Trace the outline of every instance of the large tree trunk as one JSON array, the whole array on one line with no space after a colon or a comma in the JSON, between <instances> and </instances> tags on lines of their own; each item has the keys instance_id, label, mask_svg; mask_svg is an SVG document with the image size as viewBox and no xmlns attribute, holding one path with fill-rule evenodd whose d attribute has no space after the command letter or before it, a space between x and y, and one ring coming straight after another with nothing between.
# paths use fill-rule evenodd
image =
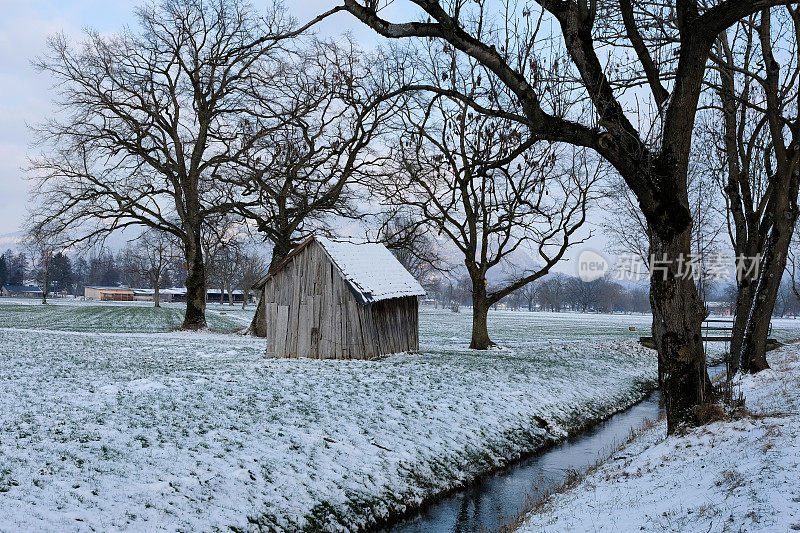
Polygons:
<instances>
[{"instance_id":1,"label":"large tree trunk","mask_svg":"<svg viewBox=\"0 0 800 533\"><path fill-rule=\"evenodd\" d=\"M205 281L206 279L205 268L199 231L188 231L189 235L185 242L185 254L187 262L188 273L186 281L187 295L186 313L182 329L191 330L205 329L207 325L205 314L207 293Z\"/></svg>"},{"instance_id":2,"label":"large tree trunk","mask_svg":"<svg viewBox=\"0 0 800 533\"><path fill-rule=\"evenodd\" d=\"M260 295L255 314L251 322L249 329L250 334L259 337L266 337L266 310L265 291L261 287ZM290 238L286 238L274 243L273 252L269 268L270 271L293 250Z\"/></svg>"},{"instance_id":3,"label":"large tree trunk","mask_svg":"<svg viewBox=\"0 0 800 533\"><path fill-rule=\"evenodd\" d=\"M688 197L688 170L695 116L711 40L697 32L683 36L677 76L670 101L665 113L660 153L649 169L647 179L641 180L634 174L624 177L635 191L648 223L651 260L650 300L653 314L652 334L658 354L659 380L666 409L668 434L673 434L680 426L697 424L696 407L711 400L713 388L708 377L702 339L702 323L707 313L691 273L686 275L686 263L692 255L692 230L693 220ZM691 15L691 9L682 9L678 17ZM685 267L679 273L679 265Z\"/></svg>"},{"instance_id":4,"label":"large tree trunk","mask_svg":"<svg viewBox=\"0 0 800 533\"><path fill-rule=\"evenodd\" d=\"M43 288L42 293L43 291L42 301L42 305L47 305L47 298L48 286L47 271L45 268L42 275L43 277Z\"/></svg>"},{"instance_id":5,"label":"large tree trunk","mask_svg":"<svg viewBox=\"0 0 800 533\"><path fill-rule=\"evenodd\" d=\"M154 307L157 307L156 308L160 307L160 280L157 280L154 284Z\"/></svg>"},{"instance_id":6,"label":"large tree trunk","mask_svg":"<svg viewBox=\"0 0 800 533\"><path fill-rule=\"evenodd\" d=\"M786 264L788 251L794 226L797 218L797 214L793 212L784 217L779 213L775 224L762 253L762 258L755 292L741 348L741 371L753 373L769 368L766 358L766 343L769 332L770 322Z\"/></svg>"},{"instance_id":7,"label":"large tree trunk","mask_svg":"<svg viewBox=\"0 0 800 533\"><path fill-rule=\"evenodd\" d=\"M705 357L702 342L701 327L705 314L705 308L691 276L677 276L676 266L690 256L691 225L687 224L683 230L672 232L664 228L651 232L651 283L650 297L653 315L652 332L658 355L659 382L662 389L667 417L668 433L672 434L680 425L694 425L697 421L695 407L708 400L712 392L706 370Z\"/></svg>"},{"instance_id":8,"label":"large tree trunk","mask_svg":"<svg viewBox=\"0 0 800 533\"><path fill-rule=\"evenodd\" d=\"M739 371L754 373L768 368L766 357L766 345L770 323L786 263L793 228L797 218L795 214L788 214L789 221L776 223L769 235L764 249L760 251L761 259L757 278L738 280L737 301L730 350L729 373L733 375ZM784 215L778 214L776 218L780 219Z\"/></svg>"},{"instance_id":9,"label":"large tree trunk","mask_svg":"<svg viewBox=\"0 0 800 533\"><path fill-rule=\"evenodd\" d=\"M487 298L485 286L483 280L473 281L472 301L473 307L472 334L470 346L471 349L485 350L496 344L491 341L488 332L488 313L491 303Z\"/></svg>"},{"instance_id":10,"label":"large tree trunk","mask_svg":"<svg viewBox=\"0 0 800 533\"><path fill-rule=\"evenodd\" d=\"M265 292L263 288L260 291L259 299L254 317L251 322L249 330L252 335L259 337L266 337L266 323Z\"/></svg>"},{"instance_id":11,"label":"large tree trunk","mask_svg":"<svg viewBox=\"0 0 800 533\"><path fill-rule=\"evenodd\" d=\"M798 190L800 186L800 170L797 157L799 136L796 130L790 127L791 143L787 146L784 130L783 103L780 85L780 66L773 54L771 39L770 11L766 8L762 13L758 30L765 70L764 89L766 104L766 115L772 141L772 149L775 159L775 172L769 181L771 191L764 212L765 227L758 232L767 237L759 250L762 255L755 293L741 348L741 371L753 373L769 368L766 358L766 345L770 321L786 264L788 250L798 217ZM770 175L773 168L768 159L764 164ZM800 30L798 19L794 16L795 30Z\"/></svg>"},{"instance_id":12,"label":"large tree trunk","mask_svg":"<svg viewBox=\"0 0 800 533\"><path fill-rule=\"evenodd\" d=\"M769 368L766 358L766 347L770 323L786 264L789 248L799 213L796 200L800 183L800 173L795 172L784 177L783 183L787 184L786 189L780 188L766 208L767 214L760 230L764 227L771 227L760 250L753 245L748 248L757 250L761 257L757 277L740 279L737 300L737 314L735 327L740 327L742 331L736 331L731 344L731 358L734 364L733 372L740 371L754 373ZM737 250L738 255L744 253Z\"/></svg>"},{"instance_id":13,"label":"large tree trunk","mask_svg":"<svg viewBox=\"0 0 800 533\"><path fill-rule=\"evenodd\" d=\"M752 305L756 287L754 281L747 279L743 279L737 282L737 297L735 307L734 321L732 328L730 349L728 367L729 377L731 377L739 371L742 346L744 342L745 331L747 327L747 323Z\"/></svg>"}]
</instances>

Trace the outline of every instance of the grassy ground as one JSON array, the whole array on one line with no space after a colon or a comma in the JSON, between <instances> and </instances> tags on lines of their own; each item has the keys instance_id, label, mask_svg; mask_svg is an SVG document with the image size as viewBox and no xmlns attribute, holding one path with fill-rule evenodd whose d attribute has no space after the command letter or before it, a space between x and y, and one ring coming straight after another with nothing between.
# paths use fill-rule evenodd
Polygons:
<instances>
[{"instance_id":1,"label":"grassy ground","mask_svg":"<svg viewBox=\"0 0 800 533\"><path fill-rule=\"evenodd\" d=\"M183 321L185 307L181 304L165 304L158 308L147 302L84 302L68 299L54 300L48 305L41 305L37 300L0 299L0 327L20 329L41 329L65 331L116 333L149 333L166 332L179 328ZM209 329L218 332L232 332L250 323L246 316L252 317L254 307L242 312L240 305L230 309L226 306L211 303L207 315Z\"/></svg>"},{"instance_id":2,"label":"grassy ground","mask_svg":"<svg viewBox=\"0 0 800 533\"><path fill-rule=\"evenodd\" d=\"M183 312L177 305L155 310L147 306L61 302L45 307L20 301L0 304L0 391L5 403L0 418L0 530L131 529L205 530L258 525L268 530L359 530L510 461L519 455L564 437L569 431L636 402L656 384L655 356L635 343L650 317L498 312L490 315L490 333L505 348L481 353L467 349L470 315L425 309L421 314L423 354L393 356L376 361L265 360L263 340L231 334L170 332ZM252 312L212 303L208 314L211 327L229 331L247 324Z\"/></svg>"},{"instance_id":3,"label":"grassy ground","mask_svg":"<svg viewBox=\"0 0 800 533\"><path fill-rule=\"evenodd\" d=\"M50 305L42 306L38 300L0 298L0 327L110 333L145 333L168 332L178 328L182 324L185 304L164 304L158 309L149 302L97 302L68 299L50 299ZM651 316L639 314L623 315L510 311L490 311L490 325L493 340L502 345L530 345L545 341L573 342L583 340L637 340L641 336L650 335ZM463 332L469 332L471 325L471 309L463 307L460 313L422 307L421 337L444 348L447 344L461 349L468 339ZM225 333L233 332L248 326L255 310L254 304L242 309L241 304L232 305L207 302L207 318L210 331ZM772 336L783 342L800 339L800 320L774 318ZM442 320L452 326L451 336L439 328Z\"/></svg>"}]
</instances>

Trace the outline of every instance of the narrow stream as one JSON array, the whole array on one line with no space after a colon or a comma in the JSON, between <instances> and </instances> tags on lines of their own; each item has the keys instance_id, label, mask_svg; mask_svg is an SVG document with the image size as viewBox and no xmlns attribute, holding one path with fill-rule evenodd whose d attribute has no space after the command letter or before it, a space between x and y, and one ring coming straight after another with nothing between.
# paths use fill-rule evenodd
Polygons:
<instances>
[{"instance_id":1,"label":"narrow stream","mask_svg":"<svg viewBox=\"0 0 800 533\"><path fill-rule=\"evenodd\" d=\"M400 533L459 533L495 530L523 510L527 497L538 498L548 491L561 484L570 470L582 471L594 463L602 453L609 453L617 445L629 436L631 430L640 426L645 419L656 420L661 412L659 391L654 391L641 402L574 437L477 481L473 484L436 502L417 515L388 528L383 532Z\"/></svg>"},{"instance_id":2,"label":"narrow stream","mask_svg":"<svg viewBox=\"0 0 800 533\"><path fill-rule=\"evenodd\" d=\"M468 487L453 493L429 506L420 513L385 529L381 533L461 533L485 531L493 531L505 524L523 510L527 498L539 499L548 491L562 484L569 471L582 472L626 439L631 431L641 426L645 419L657 420L663 411L660 392L656 390L650 393L644 400L552 448L540 452L477 481ZM708 368L711 378L726 371L723 364Z\"/></svg>"}]
</instances>

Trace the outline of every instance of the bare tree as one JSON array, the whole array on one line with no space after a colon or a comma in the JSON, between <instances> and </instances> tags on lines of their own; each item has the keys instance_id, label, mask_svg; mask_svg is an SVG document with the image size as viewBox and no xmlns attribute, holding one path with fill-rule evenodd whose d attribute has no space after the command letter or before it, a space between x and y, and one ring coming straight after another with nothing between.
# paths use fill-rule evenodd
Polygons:
<instances>
[{"instance_id":1,"label":"bare tree","mask_svg":"<svg viewBox=\"0 0 800 533\"><path fill-rule=\"evenodd\" d=\"M538 298L543 308L549 309L555 312L561 311L565 301L567 294L568 277L562 273L555 273L543 279L539 286Z\"/></svg>"},{"instance_id":2,"label":"bare tree","mask_svg":"<svg viewBox=\"0 0 800 533\"><path fill-rule=\"evenodd\" d=\"M538 12L533 5L511 2L443 3L433 0L409 0L423 11L428 20L393 22L383 18L378 1L343 0L344 9L380 34L390 38L414 37L444 42L481 64L495 82L513 94L519 104L510 109L492 108L494 115L513 117L526 125L530 136L591 148L612 164L634 194L648 224L651 254L663 261L664 268L651 281L654 341L659 354L659 376L666 403L669 433L674 432L681 424L697 422L694 407L708 399L712 390L705 367L700 328L706 311L692 279L679 275L683 259L691 254L692 221L688 190L689 157L695 118L710 50L718 34L750 14L771 6L789 3L785 0L722 0L709 6L696 0L678 0L656 3L631 1L537 0ZM557 79L542 74L547 60L541 50L551 51L559 39L570 66L568 74ZM555 105L551 94L579 93L592 109L567 109ZM560 31L542 37L537 30L543 20L555 20ZM628 106L622 98L637 88L646 109L639 105ZM463 93L457 97L475 107L484 107ZM558 57L562 69L565 57Z\"/></svg>"},{"instance_id":3,"label":"bare tree","mask_svg":"<svg viewBox=\"0 0 800 533\"><path fill-rule=\"evenodd\" d=\"M800 272L797 271L800 269L800 236L797 231L797 227L796 227L788 250L786 272L788 275L791 289L798 298L800 298Z\"/></svg>"},{"instance_id":4,"label":"bare tree","mask_svg":"<svg viewBox=\"0 0 800 533\"><path fill-rule=\"evenodd\" d=\"M554 151L533 148L516 135L509 124L476 115L455 102L436 99L418 116L412 112L405 115L405 130L399 139L398 166L393 178L383 180L378 190L387 203L404 206L413 210L415 219L421 221L431 230L441 232L459 251L472 284L473 329L470 347L484 350L493 344L488 335L487 314L490 307L516 290L546 274L575 240L573 236L585 221L589 189L596 176L580 166L584 163L577 156L571 169L559 168ZM513 259L516 251L531 251L538 254L543 266L526 269L505 283L489 287L486 280L490 270L500 268Z\"/></svg>"},{"instance_id":5,"label":"bare tree","mask_svg":"<svg viewBox=\"0 0 800 533\"><path fill-rule=\"evenodd\" d=\"M447 270L447 264L429 227L425 222L416 219L408 213L403 213L402 210L391 209L390 211L379 215L379 223L374 240L381 242L388 248L399 261L423 286L438 278L441 273Z\"/></svg>"},{"instance_id":6,"label":"bare tree","mask_svg":"<svg viewBox=\"0 0 800 533\"><path fill-rule=\"evenodd\" d=\"M597 310L601 312L609 313L613 314L617 305L622 303L625 292L624 288L609 275L595 280L600 286L598 295Z\"/></svg>"},{"instance_id":7,"label":"bare tree","mask_svg":"<svg viewBox=\"0 0 800 533\"><path fill-rule=\"evenodd\" d=\"M538 298L540 287L541 289L541 283L533 282L526 285L519 290L522 300L525 304L529 312L533 312L535 304Z\"/></svg>"},{"instance_id":8,"label":"bare tree","mask_svg":"<svg viewBox=\"0 0 800 533\"><path fill-rule=\"evenodd\" d=\"M507 296L499 303L503 303L513 311L518 311L522 307L523 299L522 293L519 290L512 293Z\"/></svg>"},{"instance_id":9,"label":"bare tree","mask_svg":"<svg viewBox=\"0 0 800 533\"><path fill-rule=\"evenodd\" d=\"M235 286L243 292L242 309L245 309L250 297L251 292L255 283L264 276L267 270L267 263L256 253L240 253L236 266L235 279Z\"/></svg>"},{"instance_id":10,"label":"bare tree","mask_svg":"<svg viewBox=\"0 0 800 533\"><path fill-rule=\"evenodd\" d=\"M134 273L152 287L154 292L153 298L155 307L160 307L160 290L167 278L171 268L175 265L175 257L180 257L181 251L174 235L152 229L146 231L137 239L132 247L124 251L122 260L125 270Z\"/></svg>"},{"instance_id":11,"label":"bare tree","mask_svg":"<svg viewBox=\"0 0 800 533\"><path fill-rule=\"evenodd\" d=\"M382 105L390 99L378 75L380 69L348 39L338 43L317 41L294 55L281 74L279 83L273 80L270 87L259 94L257 106L269 109L279 106L283 110L279 124L273 127L268 113L257 112L257 119L243 126L242 141L247 147L242 150L239 166L224 176L233 190L233 204L237 212L252 223L272 246L271 267L276 265L300 242L315 232L326 230L330 218L336 216L352 217L357 211L352 202L354 190L351 186L368 172L375 172L384 156L371 147L391 112L391 106ZM262 298L249 331L259 336L265 335ZM261 115L268 115L266 124Z\"/></svg>"},{"instance_id":12,"label":"bare tree","mask_svg":"<svg viewBox=\"0 0 800 533\"><path fill-rule=\"evenodd\" d=\"M567 281L566 288L566 296L572 305L573 310L580 310L585 313L590 310L597 310L600 305L602 284L601 279L586 281L572 277Z\"/></svg>"},{"instance_id":13,"label":"bare tree","mask_svg":"<svg viewBox=\"0 0 800 533\"><path fill-rule=\"evenodd\" d=\"M47 296L50 286L50 268L54 255L63 249L61 235L59 230L51 225L33 225L26 232L24 240L24 244L28 251L31 259L31 266L34 271L42 293L42 304L47 305Z\"/></svg>"},{"instance_id":14,"label":"bare tree","mask_svg":"<svg viewBox=\"0 0 800 533\"><path fill-rule=\"evenodd\" d=\"M433 275L420 282L426 292L428 298L434 300L434 308L438 309L440 305L444 308L444 297L446 285L442 276L438 275Z\"/></svg>"},{"instance_id":15,"label":"bare tree","mask_svg":"<svg viewBox=\"0 0 800 533\"><path fill-rule=\"evenodd\" d=\"M205 257L207 258L206 283L207 287L216 286L220 291L219 303L223 303L227 293L232 306L234 280L238 269L238 262L249 238L248 228L238 217L230 213L216 216L209 220L204 231L202 245Z\"/></svg>"},{"instance_id":16,"label":"bare tree","mask_svg":"<svg viewBox=\"0 0 800 533\"><path fill-rule=\"evenodd\" d=\"M791 314L793 318L797 318L800 307L800 299L795 290L792 280L782 280L777 294L775 306L771 315L781 317Z\"/></svg>"},{"instance_id":17,"label":"bare tree","mask_svg":"<svg viewBox=\"0 0 800 533\"><path fill-rule=\"evenodd\" d=\"M798 108L800 65L800 10L795 6L788 5L744 18L729 31L720 33L711 54L713 69L707 78L710 89L705 122L700 130L701 146L706 148L707 169L718 181L726 199L729 235L738 261L738 271L756 265L758 276L737 276L738 291L731 347L730 371L756 372L768 367L766 356L766 344L771 314L779 291L792 235L800 211L797 202L800 185L800 134ZM777 56L787 63L782 66L777 62Z\"/></svg>"},{"instance_id":18,"label":"bare tree","mask_svg":"<svg viewBox=\"0 0 800 533\"><path fill-rule=\"evenodd\" d=\"M258 15L244 0L167 0L137 9L138 27L110 37L91 31L83 42L74 47L63 34L49 39L49 53L35 62L39 69L51 75L60 94L58 118L45 122L36 129L44 153L32 161L30 171L41 206L40 220L82 230L81 240L98 239L126 226L142 226L170 233L181 241L187 266L187 305L183 329L205 328L205 263L202 250L203 229L208 217L228 211L231 207L219 190L216 176L261 138L257 131L250 134L246 143L241 145L240 124L252 109L254 88L279 68L282 43L299 32L277 7Z\"/></svg>"},{"instance_id":19,"label":"bare tree","mask_svg":"<svg viewBox=\"0 0 800 533\"><path fill-rule=\"evenodd\" d=\"M218 273L220 274L221 288L220 304L224 302L224 294L228 294L228 305L234 306L234 292L236 285L236 278L239 272L244 253L242 243L236 241L232 241L223 246L217 258L219 264Z\"/></svg>"},{"instance_id":20,"label":"bare tree","mask_svg":"<svg viewBox=\"0 0 800 533\"><path fill-rule=\"evenodd\" d=\"M405 94L401 108L395 117L396 139L393 143L394 171L373 185L373 194L384 204L402 209L415 224L446 239L457 251L471 282L473 321L470 348L486 349L494 344L489 337L487 320L490 307L520 288L546 274L576 240L575 234L585 221L590 186L599 178L595 168L579 151L563 150L557 145L539 144L528 137L526 128L517 121L479 113L461 99L448 96L449 91L482 101L488 106L506 102L506 91L484 86L482 69L473 61L460 61L456 51L431 46L419 51L395 51L394 61L413 66L431 80L436 93L420 92ZM518 252L534 253L541 261L541 266L523 268L511 280L489 287L487 280L490 273L509 268Z\"/></svg>"}]
</instances>

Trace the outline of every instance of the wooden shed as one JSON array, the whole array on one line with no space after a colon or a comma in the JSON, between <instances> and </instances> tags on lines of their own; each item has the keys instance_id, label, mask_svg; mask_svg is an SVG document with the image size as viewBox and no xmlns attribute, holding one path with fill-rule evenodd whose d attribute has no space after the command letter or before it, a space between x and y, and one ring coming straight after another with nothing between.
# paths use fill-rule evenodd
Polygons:
<instances>
[{"instance_id":1,"label":"wooden shed","mask_svg":"<svg viewBox=\"0 0 800 533\"><path fill-rule=\"evenodd\" d=\"M419 350L418 297L426 293L414 278L382 244L339 241L315 236L303 242L256 284L257 289L264 287L267 355L278 357L344 358L361 359L387 354Z\"/></svg>"}]
</instances>

